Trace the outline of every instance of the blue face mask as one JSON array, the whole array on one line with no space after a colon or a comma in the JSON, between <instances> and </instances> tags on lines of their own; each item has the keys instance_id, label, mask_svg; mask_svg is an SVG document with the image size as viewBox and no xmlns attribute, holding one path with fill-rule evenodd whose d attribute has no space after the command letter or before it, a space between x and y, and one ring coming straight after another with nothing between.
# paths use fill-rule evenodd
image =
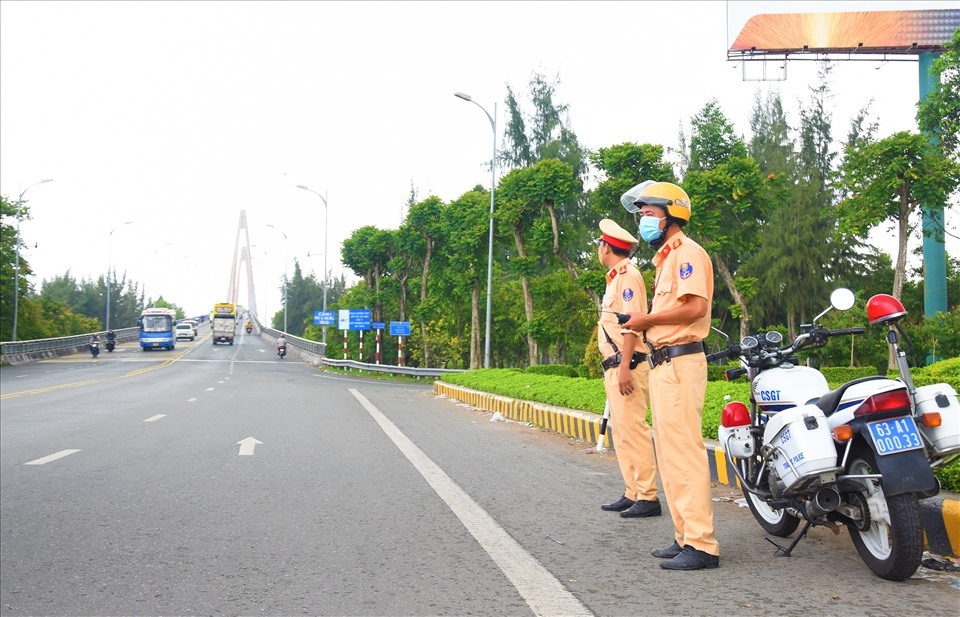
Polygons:
<instances>
[{"instance_id":1,"label":"blue face mask","mask_svg":"<svg viewBox=\"0 0 960 617\"><path fill-rule=\"evenodd\" d=\"M642 216L639 221L638 232L642 239L648 243L652 243L655 242L661 238L664 232L659 229L660 222L663 218L652 216Z\"/></svg>"}]
</instances>

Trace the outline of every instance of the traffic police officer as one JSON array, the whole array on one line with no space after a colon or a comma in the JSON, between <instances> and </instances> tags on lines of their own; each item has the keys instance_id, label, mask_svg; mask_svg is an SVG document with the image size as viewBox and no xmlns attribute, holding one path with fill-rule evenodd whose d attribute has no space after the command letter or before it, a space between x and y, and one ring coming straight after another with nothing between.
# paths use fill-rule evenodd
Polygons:
<instances>
[{"instance_id":1,"label":"traffic police officer","mask_svg":"<svg viewBox=\"0 0 960 617\"><path fill-rule=\"evenodd\" d=\"M598 254L601 264L608 269L606 276L606 289L598 324L598 345L603 358L604 384L612 422L614 447L625 486L624 493L619 500L600 506L606 511L617 511L625 518L661 516L661 505L657 498L656 465L650 427L646 421L648 402L648 366L639 341L639 333L620 325L615 313L646 313L647 302L645 285L640 273L630 259L630 251L638 240L611 219L603 219L599 224L601 236L598 242Z\"/></svg>"},{"instance_id":2,"label":"traffic police officer","mask_svg":"<svg viewBox=\"0 0 960 617\"><path fill-rule=\"evenodd\" d=\"M665 495L669 503L675 530L675 541L670 547L652 551L653 556L664 559L659 567L671 570L694 570L719 567L719 546L714 533L711 487L706 449L702 437L702 415L707 379L706 360L702 342L709 333L712 301L714 288L712 263L706 251L683 233L682 228L691 218L691 203L682 187L667 182L655 182L639 188L632 203L640 214L639 235L657 251L653 258L656 274L651 311L633 313L625 326L645 333L651 367L649 383L657 459Z\"/></svg>"}]
</instances>

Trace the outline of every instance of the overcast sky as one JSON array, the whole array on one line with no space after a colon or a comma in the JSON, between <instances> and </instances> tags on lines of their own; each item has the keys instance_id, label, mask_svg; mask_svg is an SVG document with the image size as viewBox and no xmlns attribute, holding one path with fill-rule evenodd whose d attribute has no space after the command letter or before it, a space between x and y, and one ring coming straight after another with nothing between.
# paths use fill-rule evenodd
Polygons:
<instances>
[{"instance_id":1,"label":"overcast sky","mask_svg":"<svg viewBox=\"0 0 960 617\"><path fill-rule=\"evenodd\" d=\"M584 146L593 149L630 141L677 146L678 129L714 97L740 133L749 137L748 120L756 90L779 89L791 122L817 79L815 62L790 62L786 82L743 81L740 65L727 61L728 16L737 31L748 13L956 8L956 2L140 2L33 2L4 0L0 2L0 192L14 202L22 190L44 178L54 179L26 192L33 220L23 222L24 254L36 271L35 285L69 270L77 279L101 277L108 265L197 315L226 298L240 210L247 214L260 315L278 311L285 257L291 274L293 258L320 277L323 269L325 207L317 195L295 188L300 183L329 196L329 269L340 276L340 243L361 225L397 228L412 185L421 199L434 194L449 202L477 184L488 186L492 131L481 109L452 95L466 91L504 126L504 98L509 84L525 105L532 72L559 78L555 101L569 105L571 126ZM839 62L833 76L833 136L842 140L853 115L870 101L882 136L916 128L917 66L916 62ZM959 242L951 237L946 250L956 256ZM947 225L956 232L956 213L948 213Z\"/></svg>"}]
</instances>

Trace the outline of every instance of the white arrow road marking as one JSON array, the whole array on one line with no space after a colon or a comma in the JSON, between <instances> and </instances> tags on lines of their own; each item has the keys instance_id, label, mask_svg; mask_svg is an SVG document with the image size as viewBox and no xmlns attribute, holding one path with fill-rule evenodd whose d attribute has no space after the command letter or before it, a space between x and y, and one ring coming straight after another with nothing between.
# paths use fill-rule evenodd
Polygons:
<instances>
[{"instance_id":1,"label":"white arrow road marking","mask_svg":"<svg viewBox=\"0 0 960 617\"><path fill-rule=\"evenodd\" d=\"M25 463L25 465L42 465L81 451L78 449L67 449L48 456Z\"/></svg>"},{"instance_id":2,"label":"white arrow road marking","mask_svg":"<svg viewBox=\"0 0 960 617\"><path fill-rule=\"evenodd\" d=\"M482 508L437 465L356 389L349 389L353 395L380 426L385 433L436 492L508 578L536 615L554 615L587 616L593 614L542 565L515 540Z\"/></svg>"},{"instance_id":3,"label":"white arrow road marking","mask_svg":"<svg viewBox=\"0 0 960 617\"><path fill-rule=\"evenodd\" d=\"M153 422L158 420L166 416L166 414L158 414L144 420L144 422Z\"/></svg>"},{"instance_id":4,"label":"white arrow road marking","mask_svg":"<svg viewBox=\"0 0 960 617\"><path fill-rule=\"evenodd\" d=\"M239 450L238 455L253 455L256 445L262 445L263 442L261 442L253 437L249 437L237 442L240 446Z\"/></svg>"}]
</instances>

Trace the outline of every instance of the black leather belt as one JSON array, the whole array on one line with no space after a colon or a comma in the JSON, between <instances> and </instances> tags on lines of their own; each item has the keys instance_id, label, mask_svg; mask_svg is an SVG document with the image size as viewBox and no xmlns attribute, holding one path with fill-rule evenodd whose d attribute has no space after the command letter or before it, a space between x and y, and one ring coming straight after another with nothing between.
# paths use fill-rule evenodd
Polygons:
<instances>
[{"instance_id":1,"label":"black leather belt","mask_svg":"<svg viewBox=\"0 0 960 617\"><path fill-rule=\"evenodd\" d=\"M661 364L669 362L671 358L696 353L706 353L702 342L681 345L669 346L664 346L653 350L648 356L648 360L650 364L651 368L655 368Z\"/></svg>"},{"instance_id":2,"label":"black leather belt","mask_svg":"<svg viewBox=\"0 0 960 617\"><path fill-rule=\"evenodd\" d=\"M617 351L617 353L604 359L601 363L602 368L605 370L619 366L622 361L622 352ZM635 369L639 364L647 359L647 355L640 352L634 352L630 365L630 370Z\"/></svg>"}]
</instances>

